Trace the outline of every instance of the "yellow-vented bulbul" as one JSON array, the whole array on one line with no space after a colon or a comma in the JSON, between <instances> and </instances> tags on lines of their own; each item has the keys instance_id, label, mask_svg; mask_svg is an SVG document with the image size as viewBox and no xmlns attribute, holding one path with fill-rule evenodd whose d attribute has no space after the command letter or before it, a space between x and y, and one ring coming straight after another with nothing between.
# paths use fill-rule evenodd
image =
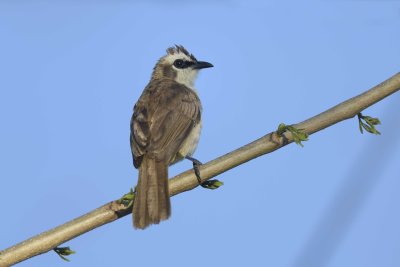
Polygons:
<instances>
[{"instance_id":1,"label":"yellow-vented bulbul","mask_svg":"<svg viewBox=\"0 0 400 267\"><path fill-rule=\"evenodd\" d=\"M135 197L133 207L133 224L135 228L143 229L152 224L157 224L162 220L167 219L171 213L168 184L168 166L193 154L198 144L201 128L201 116L202 106L198 95L194 88L194 82L200 69L214 67L209 62L199 61L182 46L176 46L167 49L167 54L160 59L154 68L151 79L134 107L133 114L130 125L131 129L130 141L134 166L139 169L139 177L135 192Z\"/></svg>"}]
</instances>

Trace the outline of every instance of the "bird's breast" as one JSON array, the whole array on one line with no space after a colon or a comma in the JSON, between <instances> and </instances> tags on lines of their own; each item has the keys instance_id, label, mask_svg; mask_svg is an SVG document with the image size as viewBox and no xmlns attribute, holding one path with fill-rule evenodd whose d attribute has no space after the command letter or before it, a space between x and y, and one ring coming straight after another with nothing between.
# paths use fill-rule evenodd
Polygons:
<instances>
[{"instance_id":1,"label":"bird's breast","mask_svg":"<svg viewBox=\"0 0 400 267\"><path fill-rule=\"evenodd\" d=\"M187 156L192 156L195 151L199 142L202 125L201 121L198 122L192 129L192 130L188 136L184 141L176 156L173 161L173 163L174 163L182 159Z\"/></svg>"}]
</instances>

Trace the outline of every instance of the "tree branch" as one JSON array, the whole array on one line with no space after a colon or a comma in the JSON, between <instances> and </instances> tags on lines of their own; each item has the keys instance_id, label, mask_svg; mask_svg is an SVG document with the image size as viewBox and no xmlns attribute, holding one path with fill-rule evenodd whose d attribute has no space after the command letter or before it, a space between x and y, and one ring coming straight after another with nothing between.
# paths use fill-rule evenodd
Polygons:
<instances>
[{"instance_id":1,"label":"tree branch","mask_svg":"<svg viewBox=\"0 0 400 267\"><path fill-rule=\"evenodd\" d=\"M116 201L112 201L100 207L95 210L55 228L40 234L7 249L0 251L0 267L9 266L35 256L49 251L61 244L100 226L111 222L131 213L131 209L124 206ZM372 105L386 97L400 90L400 73L398 73L387 80L367 91L359 95L339 104L328 110L320 114L293 126L302 130L309 135L339 122L353 117L366 108ZM292 142L292 137L290 133L286 132L281 136L275 132L271 132L257 140L227 154L200 166L201 178L205 181L224 172L248 161L276 150ZM198 182L192 170L188 170L170 179L169 186L171 196L190 190L198 186Z\"/></svg>"}]
</instances>

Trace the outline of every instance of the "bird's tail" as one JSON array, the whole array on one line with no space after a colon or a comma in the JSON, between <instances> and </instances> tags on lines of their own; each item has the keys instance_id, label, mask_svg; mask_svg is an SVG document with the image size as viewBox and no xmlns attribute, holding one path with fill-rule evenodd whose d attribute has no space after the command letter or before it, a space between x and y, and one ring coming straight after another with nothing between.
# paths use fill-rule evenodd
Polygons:
<instances>
[{"instance_id":1,"label":"bird's tail","mask_svg":"<svg viewBox=\"0 0 400 267\"><path fill-rule=\"evenodd\" d=\"M136 229L143 229L152 224L157 224L162 220L168 219L171 213L168 185L168 163L151 158L147 156L144 156L139 169L139 176L133 207L133 224Z\"/></svg>"}]
</instances>

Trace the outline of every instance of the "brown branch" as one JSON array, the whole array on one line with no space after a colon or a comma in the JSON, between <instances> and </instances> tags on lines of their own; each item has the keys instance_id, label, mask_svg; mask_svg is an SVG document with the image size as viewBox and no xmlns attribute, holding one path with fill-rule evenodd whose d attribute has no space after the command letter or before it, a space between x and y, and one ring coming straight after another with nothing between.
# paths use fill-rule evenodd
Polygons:
<instances>
[{"instance_id":1,"label":"brown branch","mask_svg":"<svg viewBox=\"0 0 400 267\"><path fill-rule=\"evenodd\" d=\"M9 266L35 256L49 251L63 243L87 232L93 229L118 219L130 213L132 211L116 201L112 201L93 211L71 221L38 235L0 252L0 267L5 266ZM305 133L310 134L314 133L339 122L353 117L361 111L386 97L394 93L400 89L400 72L392 77L362 94L352 98L320 114L293 126L299 129L303 129ZM253 159L276 150L293 141L290 133L285 133L284 137L278 136L276 132L272 132L259 139L227 154L205 164L200 167L201 176L204 181L246 162ZM188 170L176 176L170 180L170 195L172 196L195 188L198 184L197 180L192 170Z\"/></svg>"}]
</instances>

